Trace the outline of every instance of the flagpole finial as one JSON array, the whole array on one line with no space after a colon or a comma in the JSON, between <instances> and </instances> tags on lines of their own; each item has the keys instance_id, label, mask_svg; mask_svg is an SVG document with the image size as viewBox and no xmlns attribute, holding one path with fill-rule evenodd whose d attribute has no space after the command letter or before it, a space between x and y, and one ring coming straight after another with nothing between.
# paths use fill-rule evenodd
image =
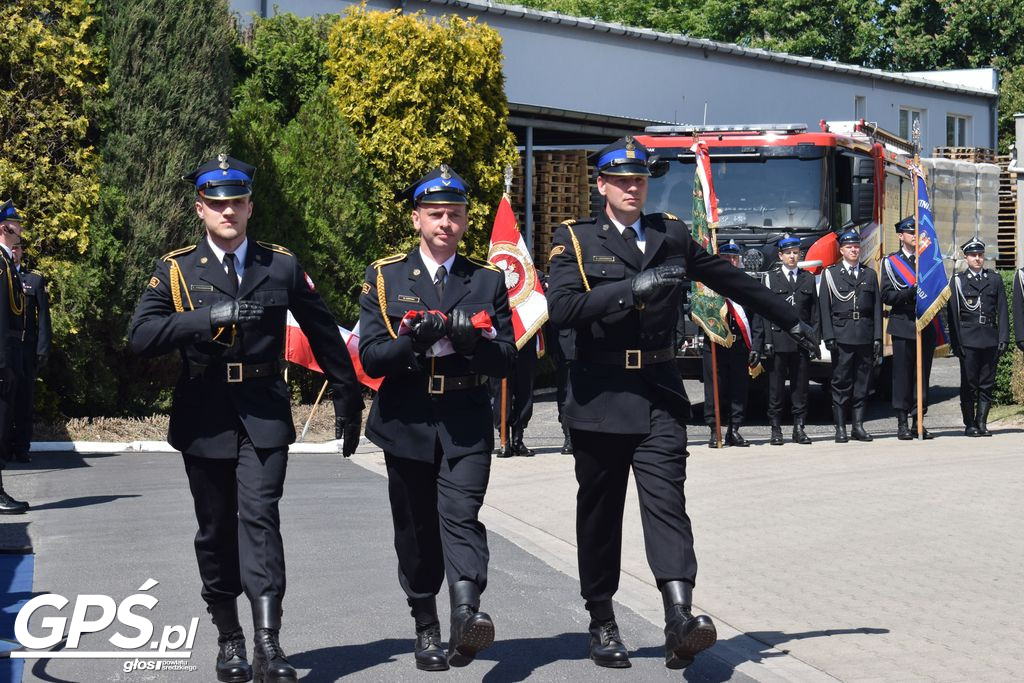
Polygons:
<instances>
[{"instance_id":1,"label":"flagpole finial","mask_svg":"<svg viewBox=\"0 0 1024 683\"><path fill-rule=\"evenodd\" d=\"M505 193L511 196L511 188L513 180L513 170L511 165L507 165L505 168L504 173Z\"/></svg>"},{"instance_id":2,"label":"flagpole finial","mask_svg":"<svg viewBox=\"0 0 1024 683\"><path fill-rule=\"evenodd\" d=\"M919 155L921 148L921 137L920 120L914 120L912 127L912 132L911 136L915 152L915 155Z\"/></svg>"}]
</instances>

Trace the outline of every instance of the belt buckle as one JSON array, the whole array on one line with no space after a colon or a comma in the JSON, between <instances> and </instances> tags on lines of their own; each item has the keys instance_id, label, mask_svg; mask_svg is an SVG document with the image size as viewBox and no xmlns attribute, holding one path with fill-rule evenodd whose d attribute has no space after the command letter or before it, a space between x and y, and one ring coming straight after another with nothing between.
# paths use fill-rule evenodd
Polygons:
<instances>
[{"instance_id":1,"label":"belt buckle","mask_svg":"<svg viewBox=\"0 0 1024 683\"><path fill-rule=\"evenodd\" d=\"M625 369L635 370L642 368L642 351L637 349L625 351Z\"/></svg>"},{"instance_id":2,"label":"belt buckle","mask_svg":"<svg viewBox=\"0 0 1024 683\"><path fill-rule=\"evenodd\" d=\"M437 395L445 394L445 375L432 375L429 377L428 388L428 394Z\"/></svg>"},{"instance_id":3,"label":"belt buckle","mask_svg":"<svg viewBox=\"0 0 1024 683\"><path fill-rule=\"evenodd\" d=\"M243 363L226 363L226 381L229 383L239 383L243 381Z\"/></svg>"},{"instance_id":4,"label":"belt buckle","mask_svg":"<svg viewBox=\"0 0 1024 683\"><path fill-rule=\"evenodd\" d=\"M987 324L987 319L985 315L980 313L979 318L979 323L985 325L983 324Z\"/></svg>"},{"instance_id":5,"label":"belt buckle","mask_svg":"<svg viewBox=\"0 0 1024 683\"><path fill-rule=\"evenodd\" d=\"M859 320L861 316L859 311L853 311L851 317L852 320Z\"/></svg>"}]
</instances>

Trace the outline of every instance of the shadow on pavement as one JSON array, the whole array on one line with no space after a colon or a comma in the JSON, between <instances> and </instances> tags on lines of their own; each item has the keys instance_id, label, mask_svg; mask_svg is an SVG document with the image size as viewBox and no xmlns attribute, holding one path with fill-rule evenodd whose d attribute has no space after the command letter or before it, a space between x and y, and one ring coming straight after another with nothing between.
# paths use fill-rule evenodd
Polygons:
<instances>
[{"instance_id":1,"label":"shadow on pavement","mask_svg":"<svg viewBox=\"0 0 1024 683\"><path fill-rule=\"evenodd\" d=\"M336 681L347 675L351 675L387 662L394 661L396 657L408 657L409 668L414 668L413 657L414 638L389 638L368 643L344 645L307 651L289 656L289 661L297 668L311 670L302 680L313 683Z\"/></svg>"},{"instance_id":2,"label":"shadow on pavement","mask_svg":"<svg viewBox=\"0 0 1024 683\"><path fill-rule=\"evenodd\" d=\"M567 632L555 636L538 638L522 638L496 641L494 645L481 654L478 659L488 661L496 661L496 665L485 674L482 680L497 682L526 680L538 669L553 662L586 659L589 637L588 632Z\"/></svg>"},{"instance_id":3,"label":"shadow on pavement","mask_svg":"<svg viewBox=\"0 0 1024 683\"><path fill-rule=\"evenodd\" d=\"M56 501L32 507L32 511L37 511L55 509L69 509L102 504L125 498L136 498L141 496L138 494L127 494L125 495L107 495L87 496L76 498L71 498L60 501Z\"/></svg>"}]
</instances>

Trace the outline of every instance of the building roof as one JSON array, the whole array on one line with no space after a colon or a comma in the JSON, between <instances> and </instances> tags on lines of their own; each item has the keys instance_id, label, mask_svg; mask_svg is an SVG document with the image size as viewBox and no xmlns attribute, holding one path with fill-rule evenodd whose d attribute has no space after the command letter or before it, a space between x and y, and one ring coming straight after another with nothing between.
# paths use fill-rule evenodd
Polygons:
<instances>
[{"instance_id":1,"label":"building roof","mask_svg":"<svg viewBox=\"0 0 1024 683\"><path fill-rule=\"evenodd\" d=\"M942 80L942 72L906 74L888 72L877 69L741 46L736 44L690 37L682 34L668 33L597 20L519 6L475 0L419 0L427 4L457 7L486 14L496 14L532 21L550 23L627 37L666 43L691 48L805 68L850 75L856 77L881 80L916 87L993 98L998 97L997 91L985 88L969 87L957 83Z\"/></svg>"}]
</instances>

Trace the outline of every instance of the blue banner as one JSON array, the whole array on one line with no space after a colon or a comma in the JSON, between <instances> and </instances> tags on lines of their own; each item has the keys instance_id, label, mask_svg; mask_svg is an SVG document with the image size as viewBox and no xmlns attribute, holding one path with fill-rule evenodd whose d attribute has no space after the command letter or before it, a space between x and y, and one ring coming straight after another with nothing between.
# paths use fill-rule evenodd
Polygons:
<instances>
[{"instance_id":1,"label":"blue banner","mask_svg":"<svg viewBox=\"0 0 1024 683\"><path fill-rule=\"evenodd\" d=\"M940 247L936 232L926 183L921 169L913 164L911 169L916 187L917 200L916 209L918 267L917 282L918 287L916 304L917 322L917 330L923 330L944 306L950 295Z\"/></svg>"}]
</instances>

